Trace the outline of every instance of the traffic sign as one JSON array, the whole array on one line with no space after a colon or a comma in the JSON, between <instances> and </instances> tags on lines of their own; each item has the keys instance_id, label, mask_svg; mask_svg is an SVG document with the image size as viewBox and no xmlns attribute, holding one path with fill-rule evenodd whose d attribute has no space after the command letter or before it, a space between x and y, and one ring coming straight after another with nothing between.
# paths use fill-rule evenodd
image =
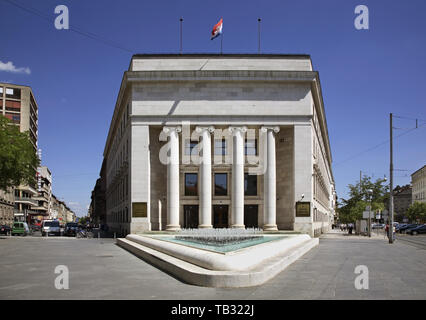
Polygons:
<instances>
[{"instance_id":1,"label":"traffic sign","mask_svg":"<svg viewBox=\"0 0 426 320\"><path fill-rule=\"evenodd\" d=\"M374 214L376 213L368 211L363 211L363 217L364 219L368 219L370 215L370 218L374 218Z\"/></svg>"}]
</instances>

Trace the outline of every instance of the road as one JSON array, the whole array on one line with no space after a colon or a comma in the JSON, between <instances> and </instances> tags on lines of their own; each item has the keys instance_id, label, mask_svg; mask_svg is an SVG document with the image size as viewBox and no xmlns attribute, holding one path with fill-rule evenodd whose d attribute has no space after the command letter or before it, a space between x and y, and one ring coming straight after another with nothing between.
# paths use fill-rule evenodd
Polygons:
<instances>
[{"instance_id":1,"label":"road","mask_svg":"<svg viewBox=\"0 0 426 320\"><path fill-rule=\"evenodd\" d=\"M270 281L257 287L231 289L198 287L183 283L117 246L113 239L82 239L59 237L0 237L0 299L175 299L179 300L204 299L224 300L229 299L419 299L426 299L426 275L424 267L426 263L426 249L399 239L392 246L384 239L379 237L371 239L353 236L334 235L320 239L320 245L309 252ZM69 290L59 290L55 288L55 268L59 265L66 265L69 271ZM355 288L355 268L361 264L368 268L369 290L359 290ZM424 241L426 237L416 236L415 240Z\"/></svg>"},{"instance_id":2,"label":"road","mask_svg":"<svg viewBox=\"0 0 426 320\"><path fill-rule=\"evenodd\" d=\"M421 248L426 249L426 235L422 234L423 235L418 235L414 236L405 234L396 234L396 239L397 241L401 241L407 244L415 246L419 248Z\"/></svg>"}]
</instances>

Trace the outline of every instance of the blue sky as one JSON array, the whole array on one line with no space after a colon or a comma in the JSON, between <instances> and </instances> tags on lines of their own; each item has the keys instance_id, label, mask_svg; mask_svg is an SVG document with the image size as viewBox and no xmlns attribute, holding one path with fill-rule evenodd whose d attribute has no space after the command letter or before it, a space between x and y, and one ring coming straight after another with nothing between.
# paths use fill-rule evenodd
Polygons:
<instances>
[{"instance_id":1,"label":"blue sky","mask_svg":"<svg viewBox=\"0 0 426 320\"><path fill-rule=\"evenodd\" d=\"M86 214L91 192L99 172L107 134L123 73L128 67L132 53L179 53L179 17L184 16L184 53L209 52L217 53L220 49L220 40L210 41L211 27L223 16L223 53L257 53L257 18L262 17L262 53L303 53L311 55L314 67L320 74L334 164L334 174L339 197L345 197L348 184L358 181L360 170L375 177L389 176L389 144L385 143L369 152L365 151L389 139L389 113L412 118L426 119L426 106L424 101L426 60L426 21L424 17L426 2L422 0L400 1L305 0L291 1L188 1L143 1L139 0L99 1L10 0L27 10L14 6L7 0L0 0L0 28L2 35L0 50L0 61L4 63L11 61L16 68L30 68L30 73L0 71L0 81L32 86L39 106L39 146L43 151L42 163L50 168L53 174L53 190L58 197L63 199L81 216ZM395 140L395 168L407 171L395 171L395 185L410 183L410 174L426 163L426 124L418 129L411 131ZM70 30L56 30L54 26L54 7L65 4L69 8L70 28L96 35L114 46L108 45ZM356 30L354 26L355 8L359 3L369 7L369 30ZM412 120L396 118L394 126L401 128L412 128L416 123ZM397 129L395 136L408 131Z\"/></svg>"}]
</instances>

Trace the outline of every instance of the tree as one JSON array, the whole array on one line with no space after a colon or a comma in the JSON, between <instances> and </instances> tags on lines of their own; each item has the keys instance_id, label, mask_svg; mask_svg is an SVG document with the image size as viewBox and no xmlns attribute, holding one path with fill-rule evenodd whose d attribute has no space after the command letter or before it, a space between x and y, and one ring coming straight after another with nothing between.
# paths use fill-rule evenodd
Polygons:
<instances>
[{"instance_id":1,"label":"tree","mask_svg":"<svg viewBox=\"0 0 426 320\"><path fill-rule=\"evenodd\" d=\"M419 202L415 201L408 209L407 208L406 215L410 221L415 221L419 220L421 222L425 222L426 220L426 203Z\"/></svg>"},{"instance_id":2,"label":"tree","mask_svg":"<svg viewBox=\"0 0 426 320\"><path fill-rule=\"evenodd\" d=\"M40 163L30 139L28 132L20 132L19 127L15 125L8 119L0 114L0 190L7 191L10 187L17 186L21 184L34 184L36 177L35 178L36 169Z\"/></svg>"},{"instance_id":3,"label":"tree","mask_svg":"<svg viewBox=\"0 0 426 320\"><path fill-rule=\"evenodd\" d=\"M371 199L371 209L373 212L377 210L383 210L388 207L389 195L388 186L382 184L387 180L383 179L377 179L374 183L371 179L371 177L363 175L361 181L354 185L350 184L348 185L349 191L349 199L342 199L342 203L339 203L338 213L339 211L339 219L341 223L352 223L362 218L362 213L370 203L370 195L367 190L372 190Z\"/></svg>"},{"instance_id":4,"label":"tree","mask_svg":"<svg viewBox=\"0 0 426 320\"><path fill-rule=\"evenodd\" d=\"M83 225L88 224L86 223L90 222L90 218L87 216L83 217L80 217L78 222Z\"/></svg>"}]
</instances>

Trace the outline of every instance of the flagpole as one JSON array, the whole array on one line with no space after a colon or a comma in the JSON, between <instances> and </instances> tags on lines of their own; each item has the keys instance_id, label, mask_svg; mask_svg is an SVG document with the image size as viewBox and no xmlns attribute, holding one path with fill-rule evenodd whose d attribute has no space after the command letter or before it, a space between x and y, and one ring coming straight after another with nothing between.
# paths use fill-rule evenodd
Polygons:
<instances>
[{"instance_id":1,"label":"flagpole","mask_svg":"<svg viewBox=\"0 0 426 320\"><path fill-rule=\"evenodd\" d=\"M221 48L220 53L222 56L223 52L222 50L223 48L223 32L222 30L221 39Z\"/></svg>"},{"instance_id":2,"label":"flagpole","mask_svg":"<svg viewBox=\"0 0 426 320\"><path fill-rule=\"evenodd\" d=\"M182 27L183 17L181 17L180 20L180 53L181 55L183 51L182 42L182 30L183 32Z\"/></svg>"},{"instance_id":3,"label":"flagpole","mask_svg":"<svg viewBox=\"0 0 426 320\"><path fill-rule=\"evenodd\" d=\"M261 48L260 39L261 34L260 31L261 22L261 18L258 18L258 53L259 55L261 50L259 49Z\"/></svg>"}]
</instances>

